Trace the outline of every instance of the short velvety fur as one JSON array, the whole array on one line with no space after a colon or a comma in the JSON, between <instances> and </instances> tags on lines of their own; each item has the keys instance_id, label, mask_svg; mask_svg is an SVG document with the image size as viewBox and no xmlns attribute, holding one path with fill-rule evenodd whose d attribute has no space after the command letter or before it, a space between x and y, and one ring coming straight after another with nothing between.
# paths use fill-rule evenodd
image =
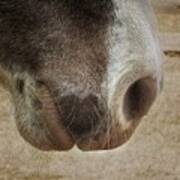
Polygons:
<instances>
[{"instance_id":1,"label":"short velvety fur","mask_svg":"<svg viewBox=\"0 0 180 180\"><path fill-rule=\"evenodd\" d=\"M18 66L18 70L30 70L36 72L41 59L41 51L43 51L41 44L44 39L52 32L59 28L59 31L64 22L69 21L69 23L76 26L80 31L84 31L84 33L87 38L93 36L96 31L108 24L110 18L113 5L111 1L107 0L100 1L80 0L75 1L73 0L26 0L2 0L0 3L0 35L1 39L0 44L1 64L5 64L5 66L11 69L14 66ZM56 44L50 44L54 46Z\"/></svg>"}]
</instances>

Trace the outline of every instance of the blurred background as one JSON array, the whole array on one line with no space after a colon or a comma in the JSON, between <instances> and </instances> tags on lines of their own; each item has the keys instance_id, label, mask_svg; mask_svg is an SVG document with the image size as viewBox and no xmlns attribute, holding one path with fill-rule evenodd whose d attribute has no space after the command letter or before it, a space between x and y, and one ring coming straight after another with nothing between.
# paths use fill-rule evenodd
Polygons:
<instances>
[{"instance_id":1,"label":"blurred background","mask_svg":"<svg viewBox=\"0 0 180 180\"><path fill-rule=\"evenodd\" d=\"M165 55L165 78L164 89L160 97L156 102L147 117L145 117L130 142L118 149L107 152L83 153L76 149L66 153L45 153L37 150L28 145L19 135L15 126L15 122L12 115L13 108L10 102L9 94L0 87L0 176L0 180L87 180L180 180L180 0L151 0L157 16L161 42Z\"/></svg>"}]
</instances>

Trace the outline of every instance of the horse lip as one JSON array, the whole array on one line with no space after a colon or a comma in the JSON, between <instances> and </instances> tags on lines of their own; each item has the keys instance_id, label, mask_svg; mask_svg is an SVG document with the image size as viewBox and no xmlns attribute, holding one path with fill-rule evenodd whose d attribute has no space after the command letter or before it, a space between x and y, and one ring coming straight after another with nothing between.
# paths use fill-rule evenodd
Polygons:
<instances>
[{"instance_id":1,"label":"horse lip","mask_svg":"<svg viewBox=\"0 0 180 180\"><path fill-rule=\"evenodd\" d=\"M92 145L88 146L87 144L81 143L77 144L77 147L81 150L86 152L89 151L101 151L106 150L104 151L111 150L112 150L119 147L121 144L118 143L116 144L109 145L107 141L106 144L104 140L103 142L94 142L90 144Z\"/></svg>"},{"instance_id":2,"label":"horse lip","mask_svg":"<svg viewBox=\"0 0 180 180\"><path fill-rule=\"evenodd\" d=\"M72 149L75 143L74 139L72 138L71 134L68 133L65 128L60 125L58 125L56 120L53 120L53 121L54 122L46 123L48 127L50 134L50 138L49 138L51 142L52 142L55 147L56 150L60 150L60 151L64 150L68 150Z\"/></svg>"},{"instance_id":3,"label":"horse lip","mask_svg":"<svg viewBox=\"0 0 180 180\"><path fill-rule=\"evenodd\" d=\"M129 138L131 136L132 132L123 132L120 127L112 128L108 136L106 133L99 132L96 134L92 134L86 135L86 136L79 139L71 133L71 132L68 128L63 125L61 118L62 116L61 107L59 107L53 95L49 89L46 85L43 85L38 91L38 97L41 101L43 106L41 112L45 120L44 122L46 126L49 131L49 139L55 147L52 147L53 150L64 151L72 149L75 144L78 148L83 151L87 151L106 150L113 149L121 145L126 142Z\"/></svg>"},{"instance_id":4,"label":"horse lip","mask_svg":"<svg viewBox=\"0 0 180 180\"><path fill-rule=\"evenodd\" d=\"M53 149L58 150L67 150L71 149L74 145L75 143L74 139L71 135L63 125L61 121L61 111L59 107L58 108L53 97L47 86L43 84L39 89L38 87L38 97L41 101L42 105L41 114L42 114L44 118L44 122L42 123L45 123L47 128L49 132L49 139L52 143L55 146L51 148Z\"/></svg>"},{"instance_id":5,"label":"horse lip","mask_svg":"<svg viewBox=\"0 0 180 180\"><path fill-rule=\"evenodd\" d=\"M119 147L120 146L127 142L132 135L133 134L133 130L131 129L123 130L121 129L120 131L120 126L118 129L117 127L112 129L109 135L105 134L98 134L98 136L94 137L86 138L82 139L78 142L76 143L79 149L80 149L83 151L89 151L106 150L112 150Z\"/></svg>"}]
</instances>

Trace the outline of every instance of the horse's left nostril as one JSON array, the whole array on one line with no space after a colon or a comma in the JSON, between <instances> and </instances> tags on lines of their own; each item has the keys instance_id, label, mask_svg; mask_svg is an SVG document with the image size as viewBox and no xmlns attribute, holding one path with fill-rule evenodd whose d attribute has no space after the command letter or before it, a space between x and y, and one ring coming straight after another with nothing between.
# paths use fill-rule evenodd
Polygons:
<instances>
[{"instance_id":1,"label":"horse's left nostril","mask_svg":"<svg viewBox=\"0 0 180 180\"><path fill-rule=\"evenodd\" d=\"M127 91L124 98L124 106L123 108L125 116L127 120L134 120L142 118L148 111L156 97L157 91L157 81L150 77L146 77L138 80L131 85Z\"/></svg>"},{"instance_id":2,"label":"horse's left nostril","mask_svg":"<svg viewBox=\"0 0 180 180\"><path fill-rule=\"evenodd\" d=\"M95 133L96 130L104 116L104 112L99 104L99 100L96 96L92 95L89 95L84 98L80 98L74 95L68 95L70 96L61 97L59 101L59 105L62 112L62 119L63 123L65 126L74 136L79 138L84 136L87 135Z\"/></svg>"}]
</instances>

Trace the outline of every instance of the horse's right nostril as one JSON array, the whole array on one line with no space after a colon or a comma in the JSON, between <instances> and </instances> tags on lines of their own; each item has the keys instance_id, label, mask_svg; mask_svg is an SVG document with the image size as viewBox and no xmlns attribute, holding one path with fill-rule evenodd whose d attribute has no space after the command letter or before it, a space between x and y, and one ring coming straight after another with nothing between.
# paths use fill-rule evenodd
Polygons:
<instances>
[{"instance_id":1,"label":"horse's right nostril","mask_svg":"<svg viewBox=\"0 0 180 180\"><path fill-rule=\"evenodd\" d=\"M74 136L79 138L85 135L93 134L96 130L104 116L104 112L102 109L101 105L99 105L99 99L95 96L93 95L89 95L82 99L74 95L70 95L68 96L62 97L59 101L59 105L62 112L62 120L64 125Z\"/></svg>"},{"instance_id":2,"label":"horse's right nostril","mask_svg":"<svg viewBox=\"0 0 180 180\"><path fill-rule=\"evenodd\" d=\"M133 83L128 89L125 95L124 100L124 106L123 108L125 116L127 120L134 120L142 118L148 111L156 97L157 91L157 81L150 77L144 77L146 78L142 78Z\"/></svg>"}]
</instances>

